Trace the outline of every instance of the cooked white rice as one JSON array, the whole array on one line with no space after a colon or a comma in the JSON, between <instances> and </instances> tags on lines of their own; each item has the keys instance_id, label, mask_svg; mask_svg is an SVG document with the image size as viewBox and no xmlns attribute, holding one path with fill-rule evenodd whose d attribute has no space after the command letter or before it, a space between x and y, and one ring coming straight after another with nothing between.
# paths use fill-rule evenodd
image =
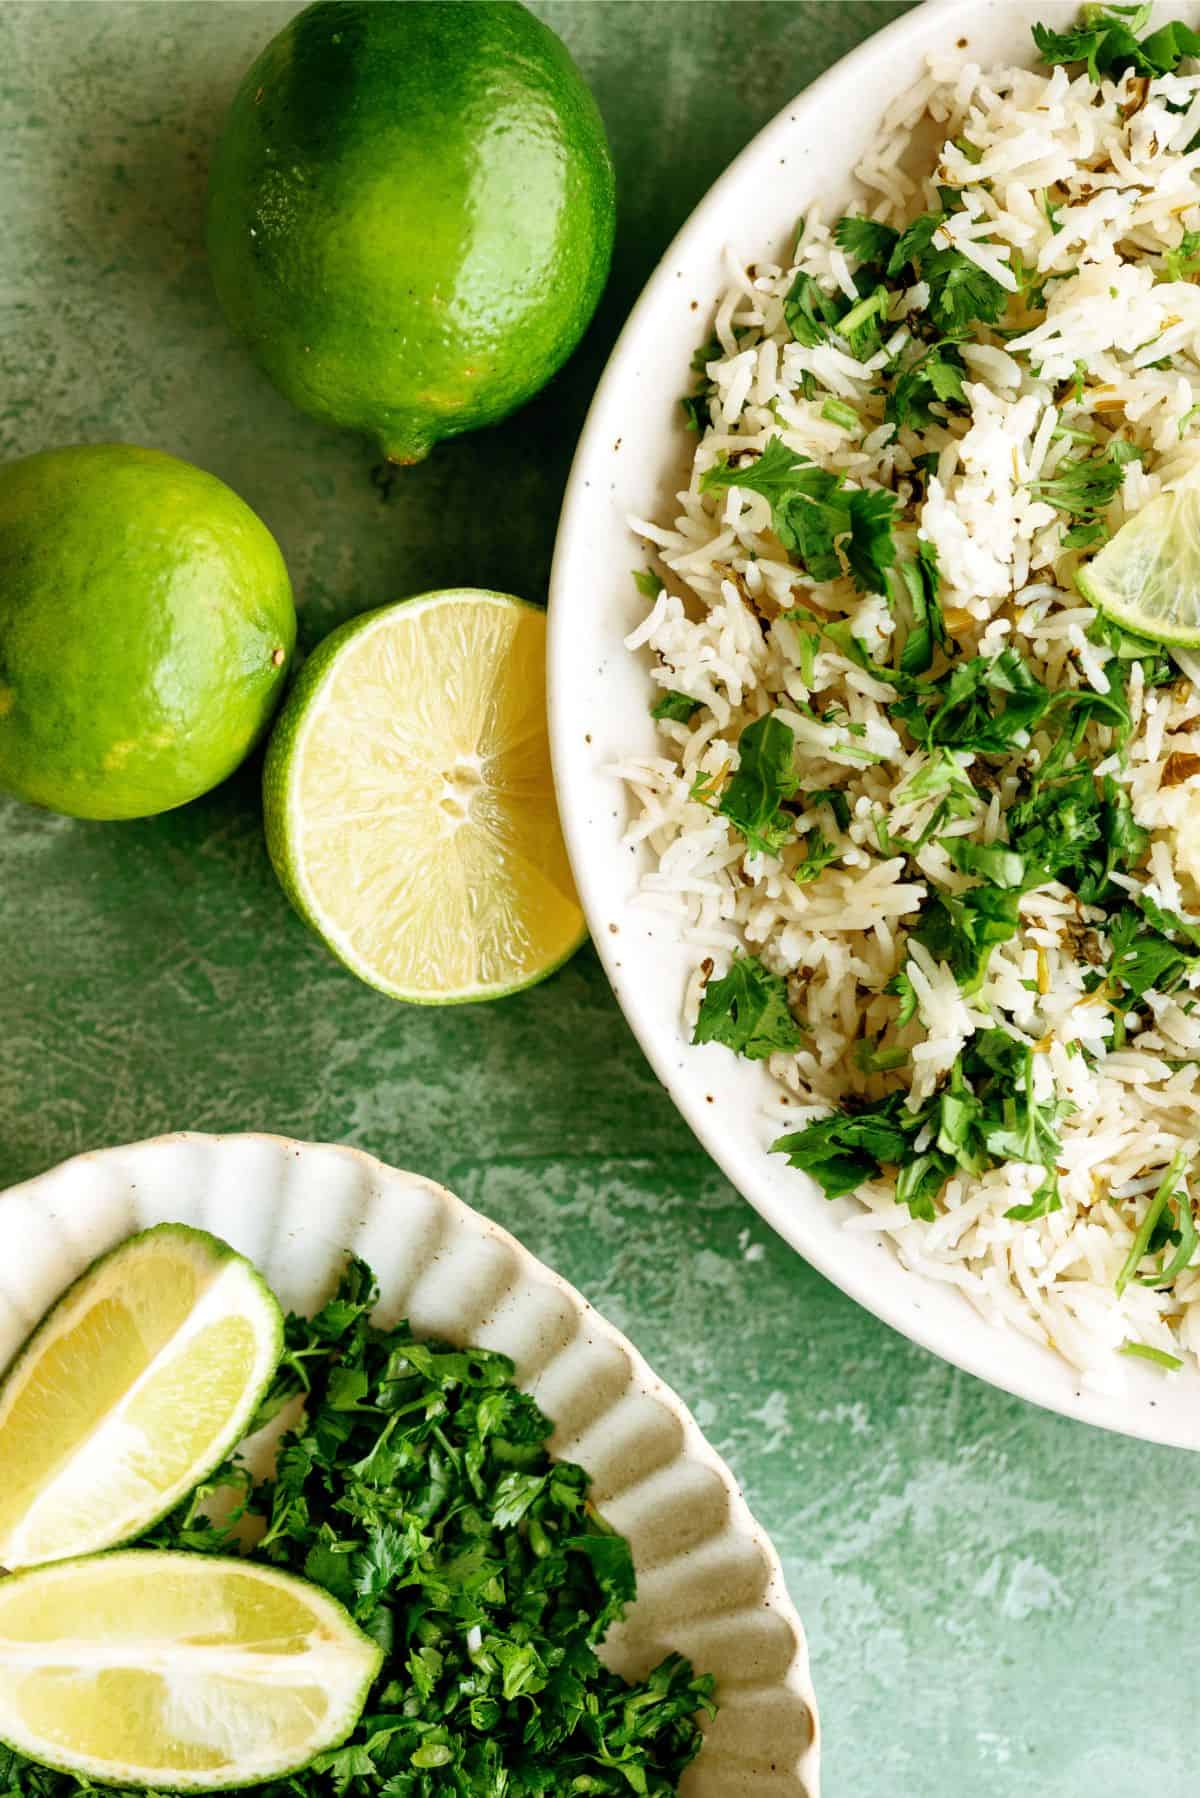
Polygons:
<instances>
[{"instance_id":1,"label":"cooked white rice","mask_svg":"<svg viewBox=\"0 0 1200 1798\"><path fill-rule=\"evenodd\" d=\"M1170 997L1151 991L1116 1050L1111 1005L1086 990L1077 900L1057 883L1025 895L1017 937L994 951L982 991L965 999L949 969L905 937L927 892L968 887L933 839L911 861L879 851L874 819L915 837L934 801L906 799L905 785L927 761L888 717L892 689L823 640L807 686L786 608L802 603L848 617L869 654L883 648L895 625L886 599L859 594L848 578L819 586L786 558L764 498L736 488L700 494L699 478L721 455L762 449L774 436L855 484L898 494L897 542L929 541L939 554L945 615L959 655L993 655L1014 642L1044 684L1106 688L1109 651L1086 636L1095 615L1073 587L1079 555L1062 549L1063 516L1027 490L1074 451L1057 427L1120 429L1145 455L1128 464L1108 525L1200 471L1200 285L1162 278L1159 257L1200 225L1200 150L1184 150L1200 129L1200 74L1101 82L1021 68L987 70L957 52L931 56L927 74L893 105L857 174L859 198L827 215L808 211L790 263L734 266L716 314L710 417L672 521L631 520L665 585L628 647L654 656L653 680L701 702L689 723L662 723L660 753L630 758L619 771L637 803L629 838L653 851L640 900L674 916L697 962L682 1003L689 1034L708 979L744 948L784 977L806 1033L801 1051L771 1056L768 1070L791 1098L762 1129L801 1128L856 1095L878 1096L910 1080L914 1105L938 1088L973 1031L997 1024L1040 1051L1038 1077L1076 1107L1061 1127L1060 1209L1031 1224L1005 1217L1043 1178L1043 1169L1013 1162L946 1184L933 1223L914 1221L886 1178L864 1185L846 1228L886 1234L908 1268L955 1286L987 1316L1057 1349L1093 1383L1119 1386L1126 1367L1112 1352L1130 1341L1185 1358L1200 1353L1200 1265L1193 1263L1167 1290L1114 1285L1154 1188L1178 1149L1193 1155L1200 1130L1200 973ZM835 343L795 343L781 307L799 269L831 293L856 291L831 221L851 210L900 226L938 203L938 184L962 189L957 246L1009 288L1015 255L1045 275L1044 306L1015 338L975 326L964 348L969 408L921 431L884 425L876 372L927 295L917 283L893 309L883 352L864 365ZM1200 655L1178 652L1175 684L1144 689L1136 665L1130 691L1136 727L1124 755L1111 755L1111 732L1091 723L1080 753L1125 786L1151 847L1127 881L1194 922L1200 907L1200 776L1184 758L1200 754ZM795 732L803 788L843 787L853 815L835 863L808 885L790 878L801 851L753 855L728 820L691 794L700 772L714 793L737 764L738 733L771 710ZM906 965L918 997L909 1069L892 1076L859 1072L853 1046L894 1024L898 1001L883 990ZM957 828L990 842L1016 792L1015 771ZM830 394L848 400L864 421L861 436L821 415ZM913 165L932 121L942 146L937 167ZM911 479L915 457L933 451L940 460L928 484ZM805 714L839 705L856 735ZM797 815L798 833L831 821L815 810ZM1059 207L1053 232L1042 197L1050 188ZM1064 391L1084 362L1081 391Z\"/></svg>"}]
</instances>

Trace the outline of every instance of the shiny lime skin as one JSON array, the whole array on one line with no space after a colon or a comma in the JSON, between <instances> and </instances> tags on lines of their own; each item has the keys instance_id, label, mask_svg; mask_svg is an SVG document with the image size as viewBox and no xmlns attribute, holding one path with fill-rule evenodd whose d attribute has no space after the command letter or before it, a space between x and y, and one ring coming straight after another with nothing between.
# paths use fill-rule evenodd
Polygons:
<instances>
[{"instance_id":1,"label":"shiny lime skin","mask_svg":"<svg viewBox=\"0 0 1200 1798\"><path fill-rule=\"evenodd\" d=\"M101 444L48 451L0 466L0 787L29 802L83 818L118 819L154 814L184 804L227 778L262 735L281 694L295 642L296 619L288 573L275 540L255 513L219 479L166 453L120 444Z\"/></svg>"},{"instance_id":2,"label":"shiny lime skin","mask_svg":"<svg viewBox=\"0 0 1200 1798\"><path fill-rule=\"evenodd\" d=\"M386 456L399 463L420 460L438 440L499 420L538 391L573 351L600 298L611 258L615 213L612 165L600 113L562 42L522 6L503 0L319 0L292 20L252 65L234 100L211 169L207 244L216 292L233 327L280 389L304 411L376 438Z\"/></svg>"}]
</instances>

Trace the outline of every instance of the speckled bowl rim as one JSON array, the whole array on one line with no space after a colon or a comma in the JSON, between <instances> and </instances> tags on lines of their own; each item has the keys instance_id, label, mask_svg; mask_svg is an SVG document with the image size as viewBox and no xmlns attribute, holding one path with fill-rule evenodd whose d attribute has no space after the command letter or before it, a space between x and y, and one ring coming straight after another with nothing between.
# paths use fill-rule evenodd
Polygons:
<instances>
[{"instance_id":1,"label":"speckled bowl rim","mask_svg":"<svg viewBox=\"0 0 1200 1798\"><path fill-rule=\"evenodd\" d=\"M619 1003L655 1072L689 1125L738 1190L776 1231L844 1292L917 1344L1002 1389L1078 1420L1161 1443L1200 1449L1200 1370L1171 1374L1126 1362L1112 1372L1125 1390L1109 1392L1087 1385L1062 1357L1013 1331L997 1328L949 1286L907 1270L883 1240L840 1228L857 1209L848 1199L828 1203L810 1178L769 1155L763 1113L780 1096L766 1072L715 1047L692 1048L683 1038L679 1004L690 961L670 920L632 904L637 872L649 862L622 842L629 805L610 769L624 755L658 748L649 710L653 689L644 660L625 651L622 638L645 616L629 575L641 558L627 516L667 516L690 457L677 398L694 383L688 363L725 283L720 263L723 245L749 261L784 243L807 202L850 195L850 172L890 100L919 74L926 52L966 39L982 60L1032 61L1030 27L1038 18L1065 21L1078 9L1059 0L928 0L849 53L778 114L719 178L677 234L630 314L596 392L575 455L562 511L552 570L547 663L552 756L564 837L592 938ZM1158 4L1156 23L1173 10Z\"/></svg>"},{"instance_id":2,"label":"speckled bowl rim","mask_svg":"<svg viewBox=\"0 0 1200 1798\"><path fill-rule=\"evenodd\" d=\"M433 1180L395 1168L354 1146L306 1142L265 1132L227 1133L175 1132L131 1144L84 1152L0 1194L0 1374L14 1352L54 1299L96 1255L148 1221L196 1222L238 1245L239 1218L231 1230L191 1195L216 1191L204 1181L223 1159L231 1170L258 1157L276 1165L279 1184L270 1223L271 1254L297 1261L315 1249L317 1260L295 1278L309 1281L314 1266L327 1289L348 1250L373 1228L374 1206L396 1207L390 1222L398 1229L405 1191L441 1212L441 1224L415 1274L407 1263L407 1289L390 1301L386 1274L380 1274L382 1309L421 1308L422 1281L445 1282L446 1270L463 1244L501 1249L515 1270L489 1299L479 1332L469 1323L470 1340L505 1349L501 1316L506 1317L520 1381L521 1305L532 1318L532 1294L554 1293L573 1318L573 1328L522 1383L536 1394L548 1372L577 1350L601 1367L601 1347L615 1353L628 1369L628 1384L573 1437L560 1444L558 1426L551 1444L556 1453L574 1458L573 1441L592 1435L626 1398L649 1400L679 1432L679 1445L667 1462L653 1462L641 1473L631 1456L621 1493L673 1469L700 1468L717 1479L727 1508L723 1527L700 1539L700 1548L722 1541L751 1547L766 1574L759 1605L790 1633L792 1651L785 1673L772 1684L753 1687L751 1703L782 1701L807 1711L809 1740L795 1764L765 1783L781 1798L819 1798L820 1731L803 1626L788 1594L777 1550L753 1516L730 1469L707 1441L687 1406L650 1367L638 1349L567 1280L532 1254L516 1237ZM288 1213L289 1184L320 1177L322 1163L352 1169L361 1186L354 1204L366 1208L346 1241L327 1237L305 1196L302 1216ZM732 1763L732 1777L701 1776L707 1748L683 1780L682 1793L708 1798L751 1790ZM28 1215L52 1226L38 1258L22 1253L18 1206L33 1206ZM618 1630L637 1643L637 1601ZM700 1620L727 1622L746 1611L745 1604ZM238 1196L238 1216L249 1219L254 1209ZM422 1331L454 1336L454 1326ZM119 1214L125 1226L113 1232L111 1220ZM439 1285L435 1309L447 1303ZM185 1164L205 1162L202 1175ZM89 1202L98 1215L92 1223L86 1215Z\"/></svg>"}]
</instances>

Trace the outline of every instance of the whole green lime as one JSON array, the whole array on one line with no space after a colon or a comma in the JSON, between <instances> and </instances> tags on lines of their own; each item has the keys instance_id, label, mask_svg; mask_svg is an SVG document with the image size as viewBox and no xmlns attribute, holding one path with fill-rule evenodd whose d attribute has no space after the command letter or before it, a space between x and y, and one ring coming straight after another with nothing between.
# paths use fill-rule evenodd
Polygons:
<instances>
[{"instance_id":1,"label":"whole green lime","mask_svg":"<svg viewBox=\"0 0 1200 1798\"><path fill-rule=\"evenodd\" d=\"M288 574L275 540L255 513L219 479L169 455L119 443L45 451L0 467L0 787L27 801L79 817L113 819L148 815L182 805L231 774L261 735L280 696L295 641L296 620Z\"/></svg>"},{"instance_id":2,"label":"whole green lime","mask_svg":"<svg viewBox=\"0 0 1200 1798\"><path fill-rule=\"evenodd\" d=\"M450 4L435 0L320 0L293 19L251 67L234 100L211 168L208 243L215 288L230 322L280 389L304 411L373 436L393 462L417 462L441 439L498 421L538 391L572 352L593 312L608 274L615 218L613 171L604 129L593 99L561 41L521 5L489 0Z\"/></svg>"}]
</instances>

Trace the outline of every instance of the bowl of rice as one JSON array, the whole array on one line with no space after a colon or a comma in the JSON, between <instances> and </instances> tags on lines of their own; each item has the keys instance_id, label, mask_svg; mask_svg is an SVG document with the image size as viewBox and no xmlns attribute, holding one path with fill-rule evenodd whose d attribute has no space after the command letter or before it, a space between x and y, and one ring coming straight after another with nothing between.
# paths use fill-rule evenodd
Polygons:
<instances>
[{"instance_id":1,"label":"bowl of rice","mask_svg":"<svg viewBox=\"0 0 1200 1798\"><path fill-rule=\"evenodd\" d=\"M994 0L933 0L877 34L786 108L722 176L670 247L619 338L582 435L564 507L552 579L549 679L555 766L564 831L594 940L620 1003L658 1075L700 1139L761 1216L842 1289L916 1342L991 1382L1070 1416L1158 1441L1200 1448L1200 640L1194 490L1200 482L1200 23L1185 7L1116 12Z\"/></svg>"}]
</instances>

